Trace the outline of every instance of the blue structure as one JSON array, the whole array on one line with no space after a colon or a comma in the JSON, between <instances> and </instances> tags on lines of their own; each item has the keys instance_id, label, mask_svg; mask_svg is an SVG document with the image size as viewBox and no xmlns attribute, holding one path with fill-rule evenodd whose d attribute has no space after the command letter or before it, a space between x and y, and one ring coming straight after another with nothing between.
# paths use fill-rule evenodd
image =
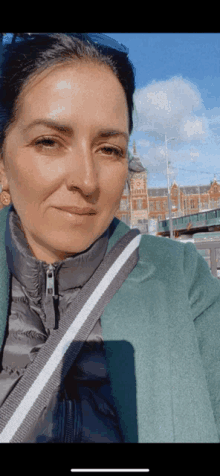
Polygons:
<instances>
[{"instance_id":1,"label":"blue structure","mask_svg":"<svg viewBox=\"0 0 220 476\"><path fill-rule=\"evenodd\" d=\"M172 219L174 233L176 237L177 237L183 234L192 234L200 232L211 232L220 231L220 208L209 210L205 210L198 213L179 217ZM165 236L170 236L169 219L159 221L158 226L158 235Z\"/></svg>"}]
</instances>

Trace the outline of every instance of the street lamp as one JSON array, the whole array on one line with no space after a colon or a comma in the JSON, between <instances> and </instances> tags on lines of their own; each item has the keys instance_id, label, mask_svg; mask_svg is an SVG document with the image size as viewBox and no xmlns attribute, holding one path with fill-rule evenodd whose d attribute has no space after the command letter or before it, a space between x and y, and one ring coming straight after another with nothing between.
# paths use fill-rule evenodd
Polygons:
<instances>
[{"instance_id":1,"label":"street lamp","mask_svg":"<svg viewBox=\"0 0 220 476\"><path fill-rule=\"evenodd\" d=\"M168 193L168 200L169 214L170 232L170 238L173 239L174 239L173 234L173 226L172 219L171 204L170 195L169 178L169 171L168 160L167 147L167 143L172 140L173 140L177 139L175 137L173 138L167 139L166 134L165 135L165 152L167 164L167 175Z\"/></svg>"},{"instance_id":2,"label":"street lamp","mask_svg":"<svg viewBox=\"0 0 220 476\"><path fill-rule=\"evenodd\" d=\"M198 186L199 198L198 202L199 208L199 213L201 209L201 205L200 192L200 186Z\"/></svg>"}]
</instances>

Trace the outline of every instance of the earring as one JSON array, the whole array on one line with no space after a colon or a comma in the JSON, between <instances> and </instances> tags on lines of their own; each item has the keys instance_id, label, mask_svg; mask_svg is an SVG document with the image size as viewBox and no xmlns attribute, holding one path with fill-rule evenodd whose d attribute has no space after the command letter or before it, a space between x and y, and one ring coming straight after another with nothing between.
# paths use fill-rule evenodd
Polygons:
<instances>
[{"instance_id":1,"label":"earring","mask_svg":"<svg viewBox=\"0 0 220 476\"><path fill-rule=\"evenodd\" d=\"M8 206L9 205L11 201L10 194L8 192L4 191L2 191L2 186L0 183L0 198L1 202L4 206Z\"/></svg>"}]
</instances>

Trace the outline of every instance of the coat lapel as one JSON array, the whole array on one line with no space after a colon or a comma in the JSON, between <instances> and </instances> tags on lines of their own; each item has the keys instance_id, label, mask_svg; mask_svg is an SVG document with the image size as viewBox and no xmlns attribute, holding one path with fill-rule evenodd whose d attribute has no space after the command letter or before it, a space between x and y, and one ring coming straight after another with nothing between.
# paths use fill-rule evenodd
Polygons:
<instances>
[{"instance_id":1,"label":"coat lapel","mask_svg":"<svg viewBox=\"0 0 220 476\"><path fill-rule=\"evenodd\" d=\"M151 259L148 255L146 261L146 252L141 245L138 251L139 255L139 259L137 264L127 279L131 280L137 283L137 284L151 277L154 272L155 272L156 268ZM110 237L108 245L107 254L113 246L117 243L117 241L129 231L129 227L122 222L115 218L112 223L110 227Z\"/></svg>"},{"instance_id":2,"label":"coat lapel","mask_svg":"<svg viewBox=\"0 0 220 476\"><path fill-rule=\"evenodd\" d=\"M122 430L126 442L174 442L172 419L172 407L170 387L171 383L171 370L169 364L169 345L168 316L164 310L164 302L162 297L165 293L163 283L158 282L155 276L156 268L147 252L146 248L142 242L147 237L142 237L139 250L139 260L136 266L105 309L101 319L102 331L105 344L107 365L112 385L112 392L117 407ZM124 224L120 223L114 234L114 243L120 238L120 233L125 233ZM151 299L155 294L156 288L159 299Z\"/></svg>"},{"instance_id":3,"label":"coat lapel","mask_svg":"<svg viewBox=\"0 0 220 476\"><path fill-rule=\"evenodd\" d=\"M107 366L111 380L112 392L118 411L121 426L126 442L152 443L181 442L218 442L218 438L200 354L199 354L195 329L185 288L181 278L183 272L176 259L175 265L176 281L169 271L170 261L165 259L159 267L157 256L166 257L166 242L152 239L153 237L143 236L139 248L139 261L134 269L106 307L101 318L103 337L105 343ZM175 243L171 252L175 253Z\"/></svg>"},{"instance_id":4,"label":"coat lapel","mask_svg":"<svg viewBox=\"0 0 220 476\"><path fill-rule=\"evenodd\" d=\"M160 295L164 293L164 285L155 280L155 266L150 262L143 262L140 255L140 260L106 308L101 318L102 331L105 344L107 365L112 385L112 392L118 411L125 442L170 442L174 440L172 420L171 383L171 372L169 363L169 345L168 316L164 310L163 300L152 300L152 293L155 294L155 285Z\"/></svg>"}]
</instances>

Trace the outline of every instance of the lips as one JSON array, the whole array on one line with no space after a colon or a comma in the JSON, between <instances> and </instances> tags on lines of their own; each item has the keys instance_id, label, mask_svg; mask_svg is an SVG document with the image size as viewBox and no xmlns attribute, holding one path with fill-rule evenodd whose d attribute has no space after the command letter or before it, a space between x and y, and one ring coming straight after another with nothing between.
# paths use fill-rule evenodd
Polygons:
<instances>
[{"instance_id":1,"label":"lips","mask_svg":"<svg viewBox=\"0 0 220 476\"><path fill-rule=\"evenodd\" d=\"M96 213L96 212L93 208L87 207L83 208L73 207L66 206L68 207L55 207L61 210L65 211L72 214L85 215L97 214Z\"/></svg>"}]
</instances>

